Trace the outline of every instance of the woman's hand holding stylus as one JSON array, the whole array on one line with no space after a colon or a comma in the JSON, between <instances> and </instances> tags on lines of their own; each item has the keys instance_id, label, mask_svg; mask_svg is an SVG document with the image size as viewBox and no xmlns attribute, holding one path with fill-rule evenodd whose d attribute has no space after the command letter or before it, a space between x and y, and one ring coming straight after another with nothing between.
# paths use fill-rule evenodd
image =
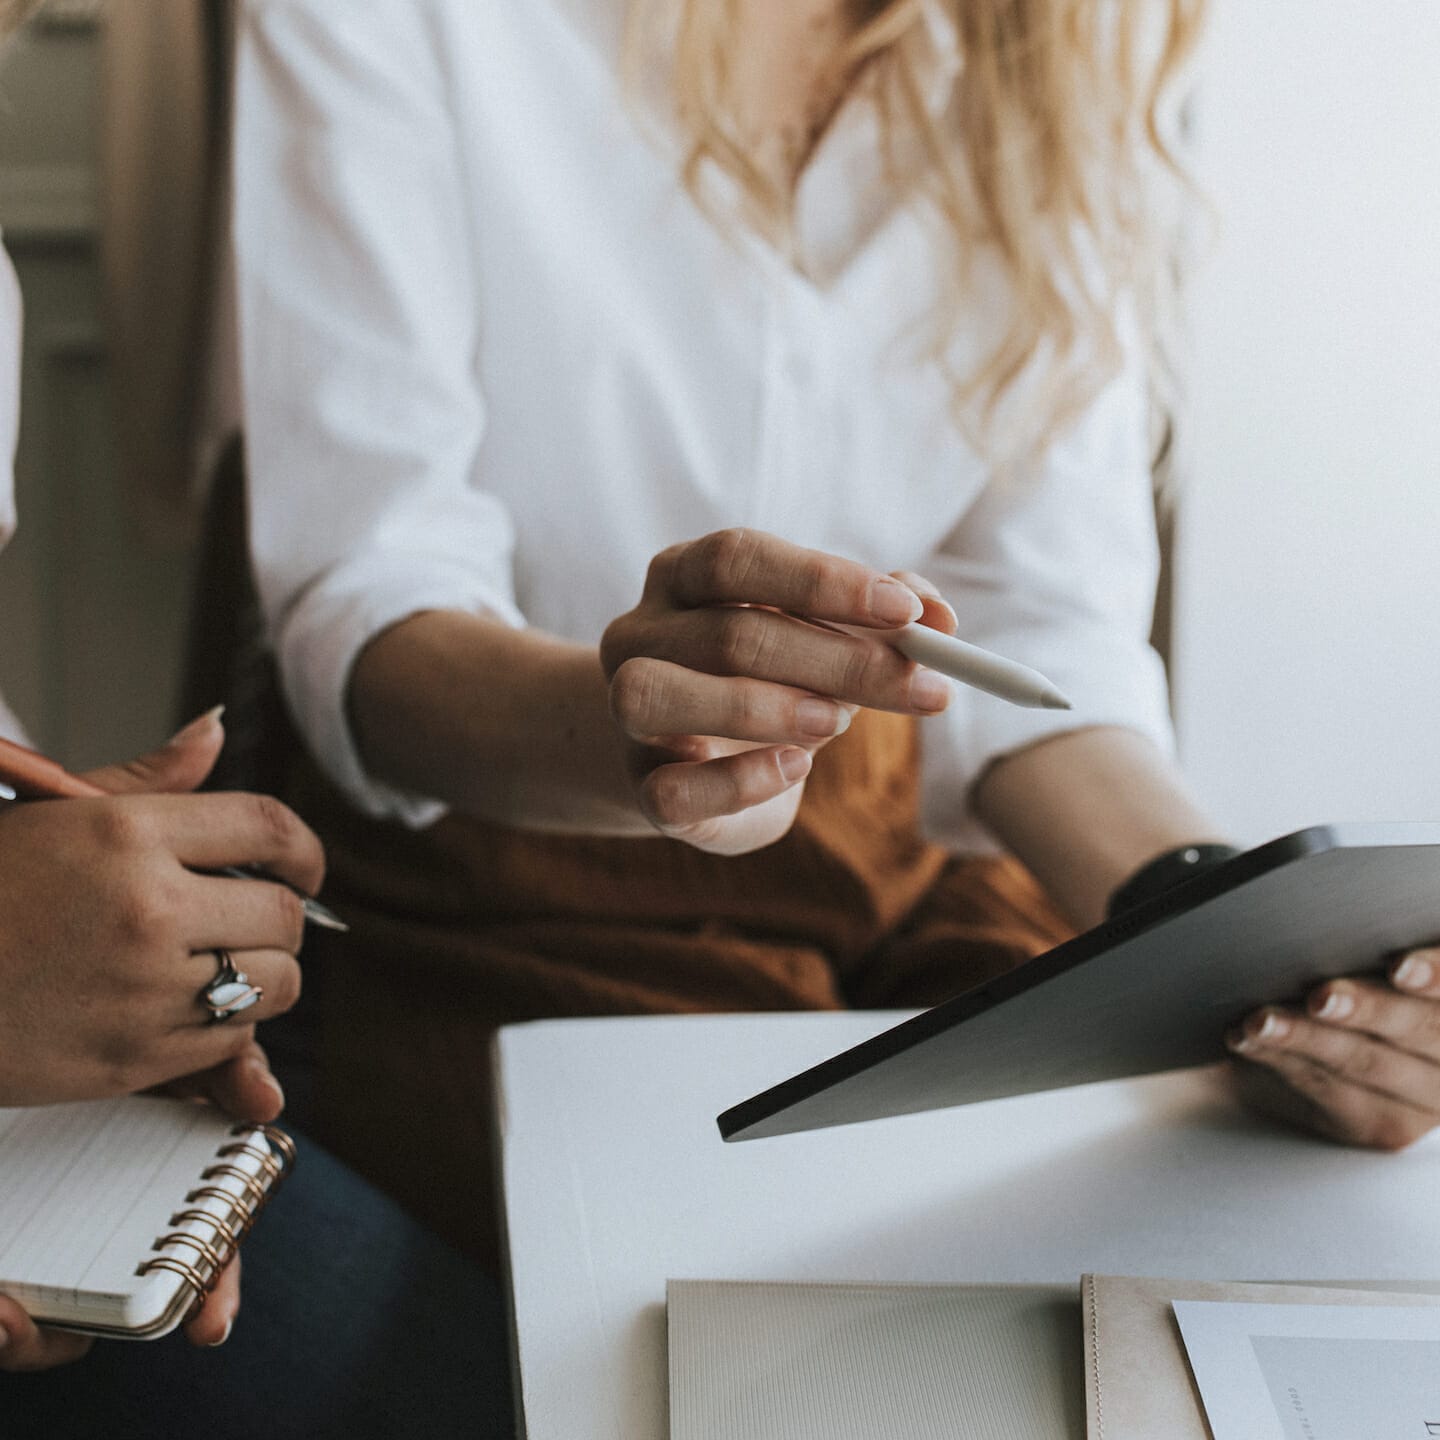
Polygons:
<instances>
[{"instance_id":1,"label":"woman's hand holding stylus","mask_svg":"<svg viewBox=\"0 0 1440 1440\"><path fill-rule=\"evenodd\" d=\"M783 836L794 819L815 751L846 730L856 706L926 716L945 709L951 688L945 678L905 660L884 636L917 619L953 632L954 616L930 585L915 575L888 576L862 564L804 548L754 530L730 529L665 550L652 561L640 604L608 626L600 646L613 715L628 741L638 803L658 831L712 852L741 854Z\"/></svg>"}]
</instances>

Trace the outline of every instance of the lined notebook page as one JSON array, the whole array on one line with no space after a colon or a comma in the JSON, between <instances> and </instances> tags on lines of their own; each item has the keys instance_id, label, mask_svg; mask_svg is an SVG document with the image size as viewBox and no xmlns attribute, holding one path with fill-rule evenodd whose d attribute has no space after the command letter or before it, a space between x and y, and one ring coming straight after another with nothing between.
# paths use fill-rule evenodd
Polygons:
<instances>
[{"instance_id":1,"label":"lined notebook page","mask_svg":"<svg viewBox=\"0 0 1440 1440\"><path fill-rule=\"evenodd\" d=\"M0 1109L0 1290L38 1309L56 1305L104 1312L141 1283L134 1273L168 1223L230 1136L230 1121L216 1111L185 1102L151 1097L126 1097L114 1100L19 1109Z\"/></svg>"},{"instance_id":2,"label":"lined notebook page","mask_svg":"<svg viewBox=\"0 0 1440 1440\"><path fill-rule=\"evenodd\" d=\"M1085 1440L1084 1370L1078 1295L1072 1288L1043 1286L845 1285L671 1280L667 1286L671 1440L958 1440Z\"/></svg>"}]
</instances>

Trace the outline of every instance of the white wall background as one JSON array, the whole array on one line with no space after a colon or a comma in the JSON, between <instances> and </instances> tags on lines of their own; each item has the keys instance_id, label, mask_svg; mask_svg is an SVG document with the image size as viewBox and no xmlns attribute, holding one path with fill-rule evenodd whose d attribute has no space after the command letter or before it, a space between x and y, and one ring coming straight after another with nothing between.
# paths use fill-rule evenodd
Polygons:
<instances>
[{"instance_id":1,"label":"white wall background","mask_svg":"<svg viewBox=\"0 0 1440 1440\"><path fill-rule=\"evenodd\" d=\"M1186 769L1219 819L1252 842L1315 822L1368 819L1440 820L1440 4L1435 0L1216 0L1202 71L1197 168L1221 215L1218 245L1191 292L1195 353L1178 567L1176 671L1177 714Z\"/></svg>"}]
</instances>

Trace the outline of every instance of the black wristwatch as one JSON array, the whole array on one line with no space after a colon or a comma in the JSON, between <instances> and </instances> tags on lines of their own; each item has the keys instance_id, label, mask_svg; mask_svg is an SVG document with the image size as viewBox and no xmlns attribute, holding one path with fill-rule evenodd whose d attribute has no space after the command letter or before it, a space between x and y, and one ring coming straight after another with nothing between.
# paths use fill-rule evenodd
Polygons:
<instances>
[{"instance_id":1,"label":"black wristwatch","mask_svg":"<svg viewBox=\"0 0 1440 1440\"><path fill-rule=\"evenodd\" d=\"M1242 853L1238 848L1225 844L1208 843L1183 846L1166 852L1147 863L1113 892L1106 907L1107 918L1113 918L1183 883L1202 871Z\"/></svg>"}]
</instances>

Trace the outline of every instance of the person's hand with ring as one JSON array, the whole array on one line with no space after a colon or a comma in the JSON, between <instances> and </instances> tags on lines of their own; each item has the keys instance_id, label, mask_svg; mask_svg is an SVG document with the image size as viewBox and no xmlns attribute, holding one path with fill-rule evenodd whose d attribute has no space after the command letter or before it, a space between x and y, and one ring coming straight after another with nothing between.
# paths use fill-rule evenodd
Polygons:
<instances>
[{"instance_id":1,"label":"person's hand with ring","mask_svg":"<svg viewBox=\"0 0 1440 1440\"><path fill-rule=\"evenodd\" d=\"M639 605L609 624L599 654L609 683L612 714L627 739L639 807L660 832L714 853L742 853L783 836L795 817L814 752L847 729L856 706L926 716L944 710L951 692L946 679L909 661L885 641L885 633L917 620L953 634L956 618L932 586L916 575L890 576L853 561L803 548L762 532L732 528L665 550L652 561Z\"/></svg>"},{"instance_id":2,"label":"person's hand with ring","mask_svg":"<svg viewBox=\"0 0 1440 1440\"><path fill-rule=\"evenodd\" d=\"M316 837L282 804L258 795L187 795L209 774L223 742L223 730L214 714L197 721L152 755L86 776L115 798L0 804L0 1105L35 1104L110 1096L154 1087L215 1103L238 1120L256 1124L276 1119L285 1101L254 1035L254 1025L293 1006L300 990L301 902L282 880L312 895L323 881L323 853ZM0 1370L42 1369L76 1359L90 1347L89 1339L36 1326L14 1301L0 1295ZM185 1329L193 1343L213 1346L226 1337L239 1306L239 1262L232 1262ZM217 977L218 949L264 994L227 1022L217 1024L205 997ZM275 880L234 880L195 872L227 865L262 866Z\"/></svg>"},{"instance_id":3,"label":"person's hand with ring","mask_svg":"<svg viewBox=\"0 0 1440 1440\"><path fill-rule=\"evenodd\" d=\"M280 879L312 894L323 878L323 854L317 838L283 804L254 795L160 793L194 789L212 767L224 737L217 718L207 715L149 758L87 776L115 797L0 804L0 1070L0 1104L31 1104L125 1094L213 1067L247 1052L255 1023L290 1008L300 991L301 901ZM201 996L216 978L219 947L264 991L263 999L230 1024L215 1024ZM228 865L260 865L277 880L236 880L198 872Z\"/></svg>"}]
</instances>

